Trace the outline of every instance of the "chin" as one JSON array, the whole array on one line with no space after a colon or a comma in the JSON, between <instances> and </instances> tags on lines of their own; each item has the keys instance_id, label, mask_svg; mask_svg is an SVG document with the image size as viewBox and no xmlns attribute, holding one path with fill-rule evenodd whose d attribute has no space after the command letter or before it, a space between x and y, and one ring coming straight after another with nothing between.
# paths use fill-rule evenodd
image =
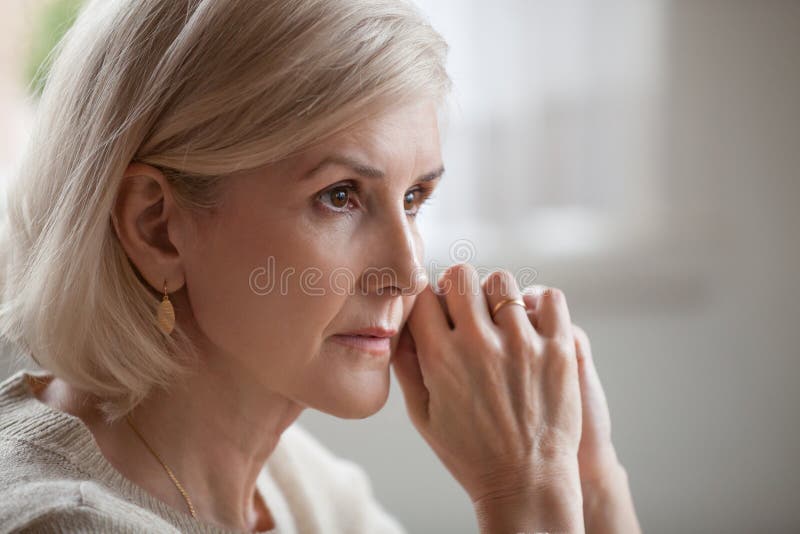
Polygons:
<instances>
[{"instance_id":1,"label":"chin","mask_svg":"<svg viewBox=\"0 0 800 534\"><path fill-rule=\"evenodd\" d=\"M347 419L362 419L372 416L381 410L387 402L390 389L390 379L388 369L380 377L373 373L359 380L355 377L351 376L327 388L329 393L324 396L319 405L314 407L319 410L334 416Z\"/></svg>"}]
</instances>

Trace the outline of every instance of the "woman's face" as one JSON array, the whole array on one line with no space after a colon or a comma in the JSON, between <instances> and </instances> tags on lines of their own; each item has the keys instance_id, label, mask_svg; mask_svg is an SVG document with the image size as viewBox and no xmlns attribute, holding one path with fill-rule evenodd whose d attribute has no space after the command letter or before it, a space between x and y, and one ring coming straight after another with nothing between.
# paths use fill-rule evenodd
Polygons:
<instances>
[{"instance_id":1,"label":"woman's face","mask_svg":"<svg viewBox=\"0 0 800 534\"><path fill-rule=\"evenodd\" d=\"M198 329L211 357L220 358L263 386L305 405L340 417L363 418L378 411L386 401L390 384L389 361L400 334L392 335L387 350L368 351L341 343L337 335L379 325L399 333L426 279L423 264L423 245L414 216L438 182L442 167L436 109L428 101L393 111L336 136L289 160L230 178L225 187L222 205L213 218L198 224L196 238L180 252L184 260L187 296L195 323L189 328ZM347 165L346 160L379 171L381 175Z\"/></svg>"}]
</instances>

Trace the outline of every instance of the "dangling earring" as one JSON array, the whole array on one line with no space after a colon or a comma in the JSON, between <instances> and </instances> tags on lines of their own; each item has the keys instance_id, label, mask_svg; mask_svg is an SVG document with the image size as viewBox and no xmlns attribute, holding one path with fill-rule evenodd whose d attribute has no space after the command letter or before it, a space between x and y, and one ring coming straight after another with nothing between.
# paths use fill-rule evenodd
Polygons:
<instances>
[{"instance_id":1,"label":"dangling earring","mask_svg":"<svg viewBox=\"0 0 800 534\"><path fill-rule=\"evenodd\" d=\"M162 301L158 307L157 318L159 326L164 333L168 335L171 333L174 327L175 320L174 309L167 294L167 283L165 278L164 285L164 293Z\"/></svg>"}]
</instances>

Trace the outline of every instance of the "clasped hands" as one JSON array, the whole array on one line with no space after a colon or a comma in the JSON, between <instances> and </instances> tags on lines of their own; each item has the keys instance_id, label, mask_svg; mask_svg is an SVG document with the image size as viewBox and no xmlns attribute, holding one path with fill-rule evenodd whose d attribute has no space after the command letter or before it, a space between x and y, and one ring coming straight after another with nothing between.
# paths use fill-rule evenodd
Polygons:
<instances>
[{"instance_id":1,"label":"clasped hands","mask_svg":"<svg viewBox=\"0 0 800 534\"><path fill-rule=\"evenodd\" d=\"M401 335L392 362L412 423L473 502L481 532L493 533L542 532L641 532L633 508L625 470L619 462L611 440L610 413L593 360L587 332L572 323L565 295L557 288L536 285L521 292L510 272L498 269L481 281L475 268L468 263L454 264L439 279L436 290L428 285L419 293ZM491 316L497 303L508 299L522 299L526 306L503 305Z\"/></svg>"}]
</instances>

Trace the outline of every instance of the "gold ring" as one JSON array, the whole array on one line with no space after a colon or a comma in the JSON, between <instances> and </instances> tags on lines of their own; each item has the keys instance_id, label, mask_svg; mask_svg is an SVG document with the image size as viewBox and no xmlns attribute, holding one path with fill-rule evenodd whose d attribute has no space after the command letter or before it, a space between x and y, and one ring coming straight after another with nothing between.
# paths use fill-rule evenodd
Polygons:
<instances>
[{"instance_id":1,"label":"gold ring","mask_svg":"<svg viewBox=\"0 0 800 534\"><path fill-rule=\"evenodd\" d=\"M527 309L527 307L524 300L516 298L507 298L497 303L494 307L491 314L493 320L500 308L508 304L516 304L521 306Z\"/></svg>"}]
</instances>

